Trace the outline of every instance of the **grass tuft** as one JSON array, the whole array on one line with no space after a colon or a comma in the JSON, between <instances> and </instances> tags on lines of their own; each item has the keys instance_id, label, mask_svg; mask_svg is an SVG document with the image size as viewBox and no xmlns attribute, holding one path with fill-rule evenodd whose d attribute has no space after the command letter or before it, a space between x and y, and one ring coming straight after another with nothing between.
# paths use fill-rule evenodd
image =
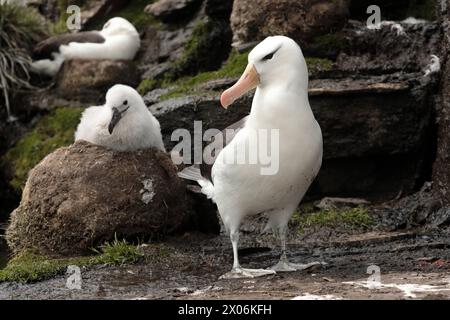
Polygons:
<instances>
[{"instance_id":1,"label":"grass tuft","mask_svg":"<svg viewBox=\"0 0 450 320\"><path fill-rule=\"evenodd\" d=\"M341 227L348 229L366 229L372 226L374 222L367 209L363 207L356 207L358 208L346 209L328 209L306 214L295 213L293 217L293 224L298 226L298 232L303 234L308 229L328 228Z\"/></svg>"},{"instance_id":2,"label":"grass tuft","mask_svg":"<svg viewBox=\"0 0 450 320\"><path fill-rule=\"evenodd\" d=\"M105 243L101 248L101 252L96 250L96 252L102 254L97 258L98 262L108 265L117 265L132 264L136 263L145 256L140 252L139 253L138 247L130 244L125 240L118 240L116 236L113 242Z\"/></svg>"},{"instance_id":3,"label":"grass tuft","mask_svg":"<svg viewBox=\"0 0 450 320\"><path fill-rule=\"evenodd\" d=\"M0 100L3 100L9 121L14 119L11 113L10 98L12 93L25 89L34 89L30 82L30 73L31 59L29 54L31 46L46 32L39 14L33 9L12 3L1 3L0 8Z\"/></svg>"},{"instance_id":4,"label":"grass tuft","mask_svg":"<svg viewBox=\"0 0 450 320\"><path fill-rule=\"evenodd\" d=\"M145 256L140 253L137 246L130 244L125 240L119 240L115 238L114 242L106 243L98 249L92 249L98 254L93 256L53 259L43 256L32 250L27 250L20 253L9 261L5 268L0 270L0 282L11 282L30 283L44 280L64 273L68 266L73 265L81 267L99 264L112 265L118 265L133 264L138 262Z\"/></svg>"}]
</instances>

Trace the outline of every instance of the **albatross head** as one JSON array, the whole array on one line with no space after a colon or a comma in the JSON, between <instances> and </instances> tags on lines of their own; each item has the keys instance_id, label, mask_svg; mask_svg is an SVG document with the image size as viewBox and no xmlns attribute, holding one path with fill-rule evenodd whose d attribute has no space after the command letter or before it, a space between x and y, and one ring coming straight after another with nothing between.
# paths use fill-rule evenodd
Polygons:
<instances>
[{"instance_id":1,"label":"albatross head","mask_svg":"<svg viewBox=\"0 0 450 320\"><path fill-rule=\"evenodd\" d=\"M141 97L137 91L129 86L119 84L115 85L109 89L106 95L106 102L105 107L110 108L112 116L110 122L108 126L108 130L110 134L112 134L117 125L124 119L128 118L134 114L146 111L146 107Z\"/></svg>"},{"instance_id":2,"label":"albatross head","mask_svg":"<svg viewBox=\"0 0 450 320\"><path fill-rule=\"evenodd\" d=\"M138 36L139 38L139 34L134 26L127 20L123 18L119 17L115 17L110 19L104 24L102 31L101 29L101 34L106 37L110 36L121 35L127 35Z\"/></svg>"},{"instance_id":3,"label":"albatross head","mask_svg":"<svg viewBox=\"0 0 450 320\"><path fill-rule=\"evenodd\" d=\"M236 100L247 92L257 87L262 89L273 86L283 87L287 90L293 88L296 90L307 92L308 82L308 73L305 59L300 48L294 40L284 36L273 36L267 38L257 45L248 55L248 65L241 77L235 85L223 92L221 99L222 106L226 108Z\"/></svg>"}]
</instances>

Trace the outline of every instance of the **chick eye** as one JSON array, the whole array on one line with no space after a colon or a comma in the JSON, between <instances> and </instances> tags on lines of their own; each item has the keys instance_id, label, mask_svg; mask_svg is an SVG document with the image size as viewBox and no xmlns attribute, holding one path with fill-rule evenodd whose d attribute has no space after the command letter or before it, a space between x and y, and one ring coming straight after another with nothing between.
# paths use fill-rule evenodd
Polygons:
<instances>
[{"instance_id":1,"label":"chick eye","mask_svg":"<svg viewBox=\"0 0 450 320\"><path fill-rule=\"evenodd\" d=\"M127 105L128 103L128 101L126 99L123 103L123 105Z\"/></svg>"},{"instance_id":2,"label":"chick eye","mask_svg":"<svg viewBox=\"0 0 450 320\"><path fill-rule=\"evenodd\" d=\"M263 61L271 60L273 57L275 52L271 53L267 55L262 58Z\"/></svg>"}]
</instances>

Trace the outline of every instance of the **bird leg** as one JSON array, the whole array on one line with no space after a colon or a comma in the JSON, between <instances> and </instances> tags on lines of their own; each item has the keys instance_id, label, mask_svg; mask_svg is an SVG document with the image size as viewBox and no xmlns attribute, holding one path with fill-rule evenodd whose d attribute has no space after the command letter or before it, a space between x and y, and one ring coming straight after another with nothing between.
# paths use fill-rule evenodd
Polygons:
<instances>
[{"instance_id":1,"label":"bird leg","mask_svg":"<svg viewBox=\"0 0 450 320\"><path fill-rule=\"evenodd\" d=\"M288 261L286 253L286 243L287 225L278 227L278 233L276 229L273 233L277 234L281 242L281 254L279 262L275 265L269 269L278 272L291 272L301 270L305 270L313 266L318 265L323 265L323 262L314 262L303 264L292 263Z\"/></svg>"},{"instance_id":2,"label":"bird leg","mask_svg":"<svg viewBox=\"0 0 450 320\"><path fill-rule=\"evenodd\" d=\"M276 272L272 270L260 269L250 269L242 268L239 263L238 256L238 252L239 230L232 230L230 233L230 238L232 243L233 251L233 258L234 256L233 266L232 270L221 276L219 279L233 279L248 278L252 278L275 274Z\"/></svg>"}]
</instances>

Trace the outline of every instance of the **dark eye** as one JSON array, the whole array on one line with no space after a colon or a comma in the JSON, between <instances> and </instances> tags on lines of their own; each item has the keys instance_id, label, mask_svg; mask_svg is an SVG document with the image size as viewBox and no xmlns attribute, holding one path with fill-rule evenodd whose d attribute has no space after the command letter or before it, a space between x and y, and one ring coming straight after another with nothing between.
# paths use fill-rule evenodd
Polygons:
<instances>
[{"instance_id":1,"label":"dark eye","mask_svg":"<svg viewBox=\"0 0 450 320\"><path fill-rule=\"evenodd\" d=\"M126 99L123 103L123 105L127 105L128 103L128 101Z\"/></svg>"},{"instance_id":2,"label":"dark eye","mask_svg":"<svg viewBox=\"0 0 450 320\"><path fill-rule=\"evenodd\" d=\"M271 60L273 57L275 52L271 53L267 55L262 58L263 61Z\"/></svg>"}]
</instances>

